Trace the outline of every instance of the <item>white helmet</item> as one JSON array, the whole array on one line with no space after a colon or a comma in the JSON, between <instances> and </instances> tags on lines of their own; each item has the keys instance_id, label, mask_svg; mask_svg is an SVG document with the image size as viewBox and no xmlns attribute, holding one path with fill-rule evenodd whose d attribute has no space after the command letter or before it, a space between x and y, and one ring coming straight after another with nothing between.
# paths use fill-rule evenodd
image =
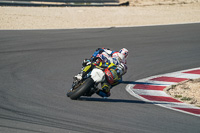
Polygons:
<instances>
[{"instance_id":1,"label":"white helmet","mask_svg":"<svg viewBox=\"0 0 200 133\"><path fill-rule=\"evenodd\" d=\"M117 60L118 61L115 63L113 63L117 65L121 63L126 63L126 61L125 57L122 53L116 52L114 54L113 52L112 58Z\"/></svg>"},{"instance_id":2,"label":"white helmet","mask_svg":"<svg viewBox=\"0 0 200 133\"><path fill-rule=\"evenodd\" d=\"M128 57L128 50L126 48L122 48L119 52L119 53L123 54L125 59Z\"/></svg>"},{"instance_id":3,"label":"white helmet","mask_svg":"<svg viewBox=\"0 0 200 133\"><path fill-rule=\"evenodd\" d=\"M128 50L125 48L122 49L118 52L114 52L112 56L112 58L114 58L118 60L118 63L114 63L117 64L122 63L126 64L128 62L126 60L128 56Z\"/></svg>"}]
</instances>

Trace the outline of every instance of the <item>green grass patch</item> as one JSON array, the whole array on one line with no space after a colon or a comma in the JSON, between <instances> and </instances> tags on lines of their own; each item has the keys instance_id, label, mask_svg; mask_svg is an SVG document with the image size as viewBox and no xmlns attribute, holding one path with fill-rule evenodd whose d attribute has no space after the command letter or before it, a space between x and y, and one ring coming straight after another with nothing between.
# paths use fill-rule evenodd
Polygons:
<instances>
[{"instance_id":1,"label":"green grass patch","mask_svg":"<svg viewBox=\"0 0 200 133\"><path fill-rule=\"evenodd\" d=\"M175 95L175 98L181 98L183 96L181 95Z\"/></svg>"},{"instance_id":2,"label":"green grass patch","mask_svg":"<svg viewBox=\"0 0 200 133\"><path fill-rule=\"evenodd\" d=\"M184 97L180 99L184 101L189 101L193 99L189 97Z\"/></svg>"},{"instance_id":3,"label":"green grass patch","mask_svg":"<svg viewBox=\"0 0 200 133\"><path fill-rule=\"evenodd\" d=\"M171 88L171 89L175 89L176 85L172 85Z\"/></svg>"}]
</instances>

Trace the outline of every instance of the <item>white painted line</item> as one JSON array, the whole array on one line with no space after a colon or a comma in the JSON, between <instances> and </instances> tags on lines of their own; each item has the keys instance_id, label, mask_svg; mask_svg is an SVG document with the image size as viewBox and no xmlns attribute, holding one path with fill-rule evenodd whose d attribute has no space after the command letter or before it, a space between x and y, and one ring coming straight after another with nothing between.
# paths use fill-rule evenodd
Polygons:
<instances>
[{"instance_id":1,"label":"white painted line","mask_svg":"<svg viewBox=\"0 0 200 133\"><path fill-rule=\"evenodd\" d=\"M151 101L144 98L140 96L133 92L130 86L131 85L127 85L125 89L126 89L127 92L133 96L146 102L154 104L158 106L166 108L172 110L180 112L187 114L196 116L200 117L200 115L188 112L173 108L174 107L187 108L191 108L200 109L197 107L191 106L187 104L184 103L170 102L154 101Z\"/></svg>"},{"instance_id":2,"label":"white painted line","mask_svg":"<svg viewBox=\"0 0 200 133\"><path fill-rule=\"evenodd\" d=\"M145 98L147 96L150 97L156 96L161 97L166 97L171 99L172 97L161 90L152 90L142 89L132 88L137 84L128 84L125 89L128 92L133 96L146 102L149 102L156 105L173 110L196 116L200 117L200 108L195 106L174 100L169 100L155 99L159 101L157 101L149 100ZM151 80L155 78L159 79L162 77L172 77L171 79L179 78L192 79L200 78L200 74L197 74L183 73L186 72L194 70L200 70L200 66L199 68L195 68L179 71L171 73L164 74L153 76L146 78L138 80L135 82L152 83L152 85L161 86L167 86L165 87L175 84L179 84L176 82L169 82L157 81ZM143 97L139 95L143 95L144 97ZM169 102L172 101L174 102Z\"/></svg>"},{"instance_id":3,"label":"white painted line","mask_svg":"<svg viewBox=\"0 0 200 133\"><path fill-rule=\"evenodd\" d=\"M170 103L164 105L167 107L173 107L184 108L188 108L199 109L199 108L192 105L191 105L184 103L172 103L168 102Z\"/></svg>"},{"instance_id":4,"label":"white painted line","mask_svg":"<svg viewBox=\"0 0 200 133\"><path fill-rule=\"evenodd\" d=\"M149 102L157 105L161 103L163 104L176 103L178 102L173 102L159 101L153 101L146 99L135 93L133 89L131 89L131 87L127 85L125 89L126 89L127 93L128 91L130 95L131 94L133 96L146 102ZM170 96L168 95L168 97L172 97Z\"/></svg>"},{"instance_id":5,"label":"white painted line","mask_svg":"<svg viewBox=\"0 0 200 133\"><path fill-rule=\"evenodd\" d=\"M200 78L200 75L198 74L192 74L186 73L182 73L178 72L180 73L170 74L166 74L166 76L171 76L169 77L174 76L176 76L178 78L182 78L195 79Z\"/></svg>"},{"instance_id":6,"label":"white painted line","mask_svg":"<svg viewBox=\"0 0 200 133\"><path fill-rule=\"evenodd\" d=\"M154 90L150 90L138 89L133 89L132 91L137 94L140 95L147 95L156 96L160 96L171 97L163 91Z\"/></svg>"},{"instance_id":7,"label":"white painted line","mask_svg":"<svg viewBox=\"0 0 200 133\"><path fill-rule=\"evenodd\" d=\"M153 85L160 85L167 86L172 85L177 83L175 82L170 82L158 81L149 80L153 78L150 78L148 79L137 80L137 82L142 82L149 83Z\"/></svg>"},{"instance_id":8,"label":"white painted line","mask_svg":"<svg viewBox=\"0 0 200 133\"><path fill-rule=\"evenodd\" d=\"M200 115L198 114L196 114L188 112L181 110L169 107L168 107L164 105L157 105L171 110L173 110L179 112L180 112L191 115L195 116L200 117Z\"/></svg>"},{"instance_id":9,"label":"white painted line","mask_svg":"<svg viewBox=\"0 0 200 133\"><path fill-rule=\"evenodd\" d=\"M200 22L182 22L184 23L180 23L164 24L156 24L142 25L138 25L122 26L109 26L99 27L95 27L79 28L67 28L55 29L57 28L53 29L0 29L1 30L11 30L9 31L15 30L19 30L17 31L22 30L72 30L79 29L77 30L81 29L79 30L86 29L102 29L117 28L128 28L143 27L151 27L164 26L168 26L179 25L194 24L200 24Z\"/></svg>"}]
</instances>

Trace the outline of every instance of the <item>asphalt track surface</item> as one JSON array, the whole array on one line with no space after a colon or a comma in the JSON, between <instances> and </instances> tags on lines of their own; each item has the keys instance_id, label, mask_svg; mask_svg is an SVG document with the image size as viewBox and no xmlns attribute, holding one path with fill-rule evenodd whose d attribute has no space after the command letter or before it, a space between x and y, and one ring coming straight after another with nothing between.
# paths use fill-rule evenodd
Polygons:
<instances>
[{"instance_id":1,"label":"asphalt track surface","mask_svg":"<svg viewBox=\"0 0 200 133\"><path fill-rule=\"evenodd\" d=\"M79 72L81 65L83 59L91 56L95 49L99 47L108 47L112 49L118 50L123 47L129 48L128 68L128 72L124 77L124 81L134 82L136 80L150 76L192 68L200 66L200 24L188 24L184 25L154 26L147 27L119 28L89 29L49 30L0 31L0 128L0 133L69 133L75 133L79 132L84 133L177 133L200 133L200 118L190 115L174 111L141 101L131 95L125 90L126 84L121 84L112 89L112 93L110 99L102 99L95 95L91 98L83 98L77 101L73 101L66 97L66 92L71 86L73 76Z\"/></svg>"}]
</instances>

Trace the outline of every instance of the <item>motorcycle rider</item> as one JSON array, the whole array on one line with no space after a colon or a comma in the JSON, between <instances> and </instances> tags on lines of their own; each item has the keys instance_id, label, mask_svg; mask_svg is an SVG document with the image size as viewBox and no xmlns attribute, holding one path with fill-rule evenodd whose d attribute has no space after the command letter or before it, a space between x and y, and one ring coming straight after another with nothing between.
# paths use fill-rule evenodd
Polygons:
<instances>
[{"instance_id":1,"label":"motorcycle rider","mask_svg":"<svg viewBox=\"0 0 200 133\"><path fill-rule=\"evenodd\" d=\"M75 80L79 80L79 81L89 72L91 67L91 63L94 61L96 62L96 66L103 67L108 67L109 69L112 73L114 79L115 79L113 83L110 83L105 80L105 82L101 83L101 89L100 89L95 93L102 97L109 97L110 95L110 90L113 86L117 85L122 78L122 74L123 75L126 73L127 69L126 62L127 64L128 50L125 48L120 49L122 50L116 51L111 51L110 49L104 48L98 48L94 53L91 58L92 59L85 59L82 64L83 65L81 73L80 73L74 77Z\"/></svg>"},{"instance_id":2,"label":"motorcycle rider","mask_svg":"<svg viewBox=\"0 0 200 133\"><path fill-rule=\"evenodd\" d=\"M91 57L90 59L85 59L82 64L82 69L81 71L87 66L91 64L91 62L97 61L98 62L106 63L106 62L110 63L114 63L116 65L122 64L121 63L127 67L126 64L127 64L128 50L125 48L120 49L122 50L117 51L113 51L107 48L98 48ZM82 77L82 73L77 74L79 75L74 76L74 79L81 80L83 76Z\"/></svg>"}]
</instances>

